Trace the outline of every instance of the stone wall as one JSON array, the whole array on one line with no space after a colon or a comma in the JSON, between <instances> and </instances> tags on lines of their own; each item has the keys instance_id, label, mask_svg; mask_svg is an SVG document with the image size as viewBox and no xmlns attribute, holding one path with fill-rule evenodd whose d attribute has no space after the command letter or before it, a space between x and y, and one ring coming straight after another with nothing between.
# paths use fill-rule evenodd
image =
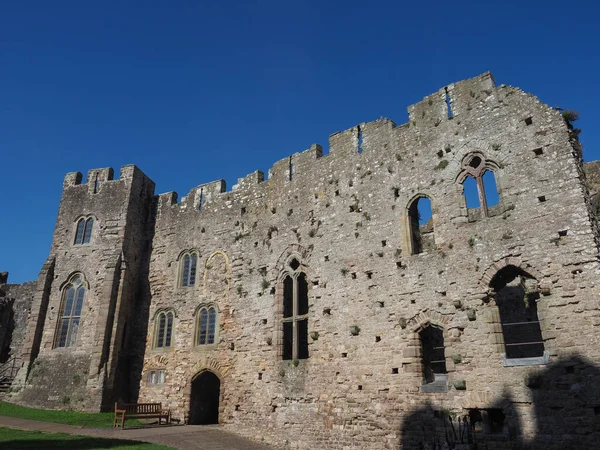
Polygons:
<instances>
[{"instance_id":1,"label":"stone wall","mask_svg":"<svg viewBox=\"0 0 600 450\"><path fill-rule=\"evenodd\" d=\"M586 205L579 157L575 157L569 129L559 113L515 87L496 87L490 73L445 87L409 108L409 123L399 126L387 119L362 124L331 136L328 155L317 145L274 164L267 181L259 171L240 180L230 193L221 181L198 186L178 202L175 192L159 196L149 275L151 303L140 399L166 403L183 420L189 412L193 380L207 369L220 376L220 423L251 436L280 443L285 439L297 448L397 448L413 413L427 406L463 415L476 409L500 409L506 420L500 436L488 436L497 448L512 448L515 440L533 442L540 426L556 449L564 444L558 413L546 418L536 414L535 393L523 381L570 358L598 359L597 250L593 222ZM536 302L545 354L537 359L516 361L507 358L494 285L505 271L518 270ZM309 358L297 361L282 360L282 281L291 257L297 259L309 282ZM460 181L475 155L495 174L501 201L485 216L481 210L468 210ZM430 323L444 330L447 379L443 388L424 393L419 331ZM412 201L422 196L432 199L435 248L414 255L408 211ZM217 305L220 325L216 345L195 345L199 306ZM155 349L156 314L170 310L175 314L172 346ZM598 436L591 422L596 404L591 399L576 413L590 426L569 430L579 442L593 442ZM198 252L197 285L181 288L178 281L185 252ZM151 371L165 370L165 385L148 383ZM446 92L453 110L449 118Z\"/></svg>"},{"instance_id":2,"label":"stone wall","mask_svg":"<svg viewBox=\"0 0 600 450\"><path fill-rule=\"evenodd\" d=\"M153 197L153 183L134 166L123 167L120 180L112 180L112 169L92 169L84 186L79 173L67 174L51 252L39 275L24 347L18 401L39 406L96 410L116 398L163 402L179 421L198 418L197 410L214 404L201 389L217 392L219 423L242 434L299 449L418 448L442 433L447 415L471 418L475 439L486 441L487 448L514 448L524 443L537 448L591 448L600 437L596 417L600 412L599 375L598 247L594 203L588 199L577 136L559 113L516 87L496 86L490 73L446 86L408 109L410 121L402 126L383 118L331 135L327 155L317 143L274 164L267 179L258 171L245 176L228 192L222 180L199 185L179 200L174 192ZM79 272L89 287L76 346L58 349L55 340L66 283ZM492 171L498 190L499 204L483 207L486 196L479 194L480 208L468 208L461 183L469 176L478 177ZM532 357L520 343L515 354L507 326L519 326L520 308L538 329L527 333L537 351ZM430 372L424 333L434 327L445 373ZM93 216L97 224L90 245L73 245L77 220ZM216 312L215 341L200 345L200 316L212 307ZM432 219L421 225L412 205L422 197L432 201ZM167 316L173 318L169 342L158 329ZM303 279L308 287L308 313L300 312L304 289ZM217 375L219 387L202 382L207 371ZM297 304L290 318L284 305L292 298ZM296 359L287 359L288 342L294 342ZM297 330L292 341L283 329ZM184 261L198 260L194 271ZM519 296L514 310L505 306Z\"/></svg>"},{"instance_id":3,"label":"stone wall","mask_svg":"<svg viewBox=\"0 0 600 450\"><path fill-rule=\"evenodd\" d=\"M5 272L0 275L0 364L5 362L13 358L17 359L15 365L20 365L21 361L21 349L24 338L24 332L29 318L29 314L35 288L35 283L31 282L27 282L22 284L7 284L8 273Z\"/></svg>"}]
</instances>

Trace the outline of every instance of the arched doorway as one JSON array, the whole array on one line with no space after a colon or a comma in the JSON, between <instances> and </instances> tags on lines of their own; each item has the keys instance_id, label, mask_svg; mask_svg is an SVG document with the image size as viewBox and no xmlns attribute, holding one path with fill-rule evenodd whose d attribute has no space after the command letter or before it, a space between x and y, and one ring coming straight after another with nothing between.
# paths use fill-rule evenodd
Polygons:
<instances>
[{"instance_id":1,"label":"arched doorway","mask_svg":"<svg viewBox=\"0 0 600 450\"><path fill-rule=\"evenodd\" d=\"M189 424L218 424L220 389L220 379L213 372L207 371L203 371L193 379L191 389L189 419Z\"/></svg>"}]
</instances>

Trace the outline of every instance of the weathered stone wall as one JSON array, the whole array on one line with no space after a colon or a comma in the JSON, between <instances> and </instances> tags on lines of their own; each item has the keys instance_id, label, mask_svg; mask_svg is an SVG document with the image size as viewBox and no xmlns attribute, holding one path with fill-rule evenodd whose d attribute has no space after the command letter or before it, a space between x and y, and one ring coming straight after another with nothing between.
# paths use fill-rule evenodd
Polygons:
<instances>
[{"instance_id":1,"label":"weathered stone wall","mask_svg":"<svg viewBox=\"0 0 600 450\"><path fill-rule=\"evenodd\" d=\"M297 448L396 448L412 413L427 405L461 414L471 409L502 406L511 439L533 441L541 428L554 449L564 445L563 433L580 443L595 442L599 433L592 423L596 408L591 397L576 409L580 425L566 431L558 415L537 415L536 394L523 380L570 357L598 361L598 257L593 224L585 202L583 182L566 123L558 113L515 87L495 86L490 73L447 86L454 117L448 118L445 88L409 108L409 123L398 127L386 118L331 135L329 154L323 156L319 145L275 163L266 182L258 171L241 180L229 193L220 181L196 187L177 204L177 193L160 195L149 273L151 304L140 399L166 403L181 419L188 413L192 379L204 370L211 370L221 378L220 422L238 431L279 443L285 439ZM545 348L544 365L506 366L502 327L490 282L503 267L517 267L532 278ZM310 283L309 359L282 362L282 272L290 255L296 255ZM458 179L464 165L473 154L481 155L494 172L501 200L488 217L467 208ZM423 377L418 332L428 322L443 328L449 390L436 393L419 392ZM411 256L408 206L419 195L432 200L435 249ZM196 310L202 304L217 304L221 318L217 345L195 346ZM156 312L170 309L176 314L171 348L153 349ZM200 253L196 286L178 287L181 255L186 250ZM149 385L146 376L158 368L166 371L165 385ZM514 444L502 435L493 448L511 448ZM356 336L349 331L353 325L361 329Z\"/></svg>"},{"instance_id":2,"label":"weathered stone wall","mask_svg":"<svg viewBox=\"0 0 600 450\"><path fill-rule=\"evenodd\" d=\"M21 284L6 284L8 273L4 272L5 276L0 275L0 364L13 358L16 359L16 365L19 366L21 362L21 350L34 292L36 283L28 282Z\"/></svg>"}]
</instances>

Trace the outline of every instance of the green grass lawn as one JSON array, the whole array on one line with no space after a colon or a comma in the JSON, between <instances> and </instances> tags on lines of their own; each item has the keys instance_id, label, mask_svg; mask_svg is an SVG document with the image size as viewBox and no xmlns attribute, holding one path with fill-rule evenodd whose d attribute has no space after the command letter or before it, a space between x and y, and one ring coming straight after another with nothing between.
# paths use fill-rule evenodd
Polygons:
<instances>
[{"instance_id":1,"label":"green grass lawn","mask_svg":"<svg viewBox=\"0 0 600 450\"><path fill-rule=\"evenodd\" d=\"M0 448L19 450L24 449L36 450L43 449L87 449L136 450L173 450L170 447L142 442L118 439L109 439L72 435L61 433L47 433L35 431L25 431L0 427Z\"/></svg>"},{"instance_id":2,"label":"green grass lawn","mask_svg":"<svg viewBox=\"0 0 600 450\"><path fill-rule=\"evenodd\" d=\"M67 411L47 410L25 407L4 402L0 402L0 416L4 416L27 419L78 426L104 428L113 426L113 419L114 413L110 412L104 413L88 413L72 411ZM141 425L141 422L134 420L127 420L125 426Z\"/></svg>"}]
</instances>

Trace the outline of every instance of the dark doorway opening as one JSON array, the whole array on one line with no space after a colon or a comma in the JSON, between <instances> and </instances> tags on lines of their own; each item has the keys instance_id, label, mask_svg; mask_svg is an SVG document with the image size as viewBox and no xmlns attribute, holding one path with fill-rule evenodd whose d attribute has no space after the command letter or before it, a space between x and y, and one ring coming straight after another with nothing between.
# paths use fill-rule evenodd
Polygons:
<instances>
[{"instance_id":1,"label":"dark doorway opening","mask_svg":"<svg viewBox=\"0 0 600 450\"><path fill-rule=\"evenodd\" d=\"M220 380L215 374L209 371L204 371L192 381L190 404L189 423L198 425L211 424L218 424L220 389Z\"/></svg>"}]
</instances>

